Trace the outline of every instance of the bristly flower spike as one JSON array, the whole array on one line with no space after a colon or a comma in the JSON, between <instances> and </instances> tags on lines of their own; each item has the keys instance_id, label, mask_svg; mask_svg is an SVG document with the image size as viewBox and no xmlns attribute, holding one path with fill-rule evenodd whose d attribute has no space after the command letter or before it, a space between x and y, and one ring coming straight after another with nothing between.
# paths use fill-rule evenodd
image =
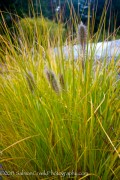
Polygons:
<instances>
[{"instance_id":1,"label":"bristly flower spike","mask_svg":"<svg viewBox=\"0 0 120 180\"><path fill-rule=\"evenodd\" d=\"M53 71L52 71L47 68L47 66L45 66L44 70L46 77L46 78L53 89L56 93L60 93L60 91L61 89L56 77Z\"/></svg>"},{"instance_id":2,"label":"bristly flower spike","mask_svg":"<svg viewBox=\"0 0 120 180\"><path fill-rule=\"evenodd\" d=\"M86 44L87 40L87 27L81 22L78 26L78 40L82 48L83 53L85 53Z\"/></svg>"}]
</instances>

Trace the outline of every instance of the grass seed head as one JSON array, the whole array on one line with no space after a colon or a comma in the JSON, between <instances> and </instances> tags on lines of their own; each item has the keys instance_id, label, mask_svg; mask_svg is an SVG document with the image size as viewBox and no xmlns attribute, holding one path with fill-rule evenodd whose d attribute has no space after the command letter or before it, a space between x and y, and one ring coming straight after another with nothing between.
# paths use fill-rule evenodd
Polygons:
<instances>
[{"instance_id":1,"label":"grass seed head","mask_svg":"<svg viewBox=\"0 0 120 180\"><path fill-rule=\"evenodd\" d=\"M56 93L60 93L60 86L57 80L56 76L53 71L49 70L45 65L45 67L44 71L47 79L49 83L53 89Z\"/></svg>"},{"instance_id":2,"label":"grass seed head","mask_svg":"<svg viewBox=\"0 0 120 180\"><path fill-rule=\"evenodd\" d=\"M87 39L87 27L81 22L78 26L78 40L82 48L82 49L84 53L86 45Z\"/></svg>"}]
</instances>

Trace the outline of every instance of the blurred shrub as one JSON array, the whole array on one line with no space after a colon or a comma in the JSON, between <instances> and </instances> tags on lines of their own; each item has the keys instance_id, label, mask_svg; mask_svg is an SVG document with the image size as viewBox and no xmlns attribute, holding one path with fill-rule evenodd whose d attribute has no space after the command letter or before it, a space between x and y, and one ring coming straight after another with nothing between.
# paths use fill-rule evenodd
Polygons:
<instances>
[{"instance_id":1,"label":"blurred shrub","mask_svg":"<svg viewBox=\"0 0 120 180\"><path fill-rule=\"evenodd\" d=\"M49 44L56 45L59 39L60 40L64 41L65 39L66 30L62 24L58 24L53 21L47 20L49 19L41 18L25 18L20 21L20 26L19 31L22 36L24 36L23 38L28 41L28 43L32 44L36 42L40 44L45 48L45 47L47 48Z\"/></svg>"}]
</instances>

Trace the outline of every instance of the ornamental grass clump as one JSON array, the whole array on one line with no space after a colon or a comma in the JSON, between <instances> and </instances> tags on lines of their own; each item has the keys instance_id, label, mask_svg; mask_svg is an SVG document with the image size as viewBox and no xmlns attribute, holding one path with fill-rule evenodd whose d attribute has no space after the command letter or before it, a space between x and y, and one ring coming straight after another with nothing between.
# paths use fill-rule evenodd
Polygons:
<instances>
[{"instance_id":1,"label":"ornamental grass clump","mask_svg":"<svg viewBox=\"0 0 120 180\"><path fill-rule=\"evenodd\" d=\"M113 56L109 64L106 59L98 61L94 61L96 49L89 45L91 56L87 50L85 55L82 59L85 65L82 72L81 62L74 60L74 54L66 61L63 51L64 43L62 40L60 30L53 42L49 37L48 28L46 29L46 24L43 20L43 33L40 34L36 25L36 19L29 20L34 23L32 27L30 23L28 23L30 34L26 34L16 25L15 38L11 38L11 28L10 35L4 20L2 25L6 32L5 37L0 34L0 44L2 44L0 50L0 59L1 65L0 72L5 64L8 72L0 73L0 131L0 162L1 170L8 172L8 177L4 174L0 174L0 179L27 180L44 179L48 180L53 179L109 180L117 180L120 176L119 170L120 136L119 130L120 108L120 81L116 78L117 70L119 71L119 65ZM82 47L81 49L85 50L88 37L86 27L81 23L77 31L79 30L79 42ZM102 30L104 27L102 15L99 27L94 40L90 37L97 45ZM71 21L72 27L78 27L78 17L74 15ZM56 55L53 47L60 48L60 53ZM71 40L65 49L73 47L73 41ZM92 25L87 22L88 32L91 32ZM70 32L72 28L68 28L68 35L74 36L74 32ZM33 26L36 30L38 39L36 44L36 33L34 37ZM22 45L17 41L20 37ZM34 51L34 58L31 50L32 48ZM47 45L50 40L49 49ZM2 64L3 59L6 63ZM105 40L103 35L103 44ZM57 45L55 44L58 38ZM52 37L54 38L54 31Z\"/></svg>"}]
</instances>

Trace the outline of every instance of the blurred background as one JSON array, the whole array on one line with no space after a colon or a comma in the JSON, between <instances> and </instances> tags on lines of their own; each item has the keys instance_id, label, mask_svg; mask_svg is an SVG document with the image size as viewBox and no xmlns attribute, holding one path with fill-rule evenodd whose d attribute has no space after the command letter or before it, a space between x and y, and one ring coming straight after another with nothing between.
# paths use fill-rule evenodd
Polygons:
<instances>
[{"instance_id":1,"label":"blurred background","mask_svg":"<svg viewBox=\"0 0 120 180\"><path fill-rule=\"evenodd\" d=\"M96 18L95 25L95 32L99 23L103 11L105 3L106 5L106 9L105 11L107 12L106 17L107 15L106 22L106 30L108 27L111 21L111 25L110 30L112 31L120 25L120 0L70 0L0 0L0 11L2 11L2 13L9 27L10 26L11 26L12 19L10 13L14 16L14 14L18 14L21 17L33 17L33 14L40 17L41 13L45 17L49 19L54 20L56 21L56 17L57 17L63 22L68 22L70 18L71 8L81 22L81 20L86 24L87 24L88 14L88 10L90 7L90 12L89 16L91 19L94 15L95 20ZM2 16L0 16L0 20L2 23ZM33 13L33 9L34 9L34 13Z\"/></svg>"}]
</instances>

